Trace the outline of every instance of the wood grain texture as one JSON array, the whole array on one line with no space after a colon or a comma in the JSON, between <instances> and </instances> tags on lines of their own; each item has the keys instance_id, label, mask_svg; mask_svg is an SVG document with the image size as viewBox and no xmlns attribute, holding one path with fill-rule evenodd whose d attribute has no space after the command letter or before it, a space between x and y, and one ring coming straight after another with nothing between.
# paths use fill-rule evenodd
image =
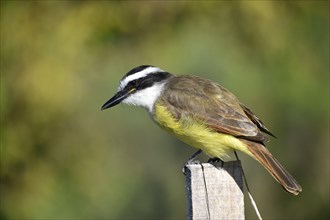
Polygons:
<instances>
[{"instance_id":1,"label":"wood grain texture","mask_svg":"<svg viewBox=\"0 0 330 220\"><path fill-rule=\"evenodd\" d=\"M186 176L186 189L187 195L188 219L194 220L205 219L245 219L244 210L243 179L241 165L240 161L232 161L222 164L221 162L217 163L190 164L185 166Z\"/></svg>"}]
</instances>

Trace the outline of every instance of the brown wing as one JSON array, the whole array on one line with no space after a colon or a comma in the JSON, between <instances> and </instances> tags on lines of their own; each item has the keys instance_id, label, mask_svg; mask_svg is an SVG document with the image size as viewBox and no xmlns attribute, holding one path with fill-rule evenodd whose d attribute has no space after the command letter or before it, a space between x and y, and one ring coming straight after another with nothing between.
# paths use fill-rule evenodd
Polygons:
<instances>
[{"instance_id":1,"label":"brown wing","mask_svg":"<svg viewBox=\"0 0 330 220\"><path fill-rule=\"evenodd\" d=\"M192 117L202 121L215 131L224 133L254 141L263 142L269 139L261 133L257 124L248 116L247 116L238 99L230 92L221 86L209 80L197 77L189 76L177 76L170 79L168 85L167 85L169 89L164 92L162 101L166 103L169 109L178 120L183 116Z\"/></svg>"},{"instance_id":2,"label":"brown wing","mask_svg":"<svg viewBox=\"0 0 330 220\"><path fill-rule=\"evenodd\" d=\"M277 137L268 130L268 129L260 119L247 107L242 104L240 104L246 114L253 122L253 123L257 125L257 126L261 131L266 133L276 138Z\"/></svg>"}]
</instances>

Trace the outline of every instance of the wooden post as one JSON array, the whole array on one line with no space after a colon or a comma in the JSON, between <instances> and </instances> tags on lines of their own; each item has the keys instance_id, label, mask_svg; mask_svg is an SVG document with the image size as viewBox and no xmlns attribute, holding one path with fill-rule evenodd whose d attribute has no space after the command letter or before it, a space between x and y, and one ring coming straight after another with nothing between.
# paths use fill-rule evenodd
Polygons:
<instances>
[{"instance_id":1,"label":"wooden post","mask_svg":"<svg viewBox=\"0 0 330 220\"><path fill-rule=\"evenodd\" d=\"M224 163L221 162L215 163L189 164L185 166L186 180L187 203L188 209L188 220L213 219L245 219L244 210L243 182L241 165L240 161L231 161Z\"/></svg>"}]
</instances>

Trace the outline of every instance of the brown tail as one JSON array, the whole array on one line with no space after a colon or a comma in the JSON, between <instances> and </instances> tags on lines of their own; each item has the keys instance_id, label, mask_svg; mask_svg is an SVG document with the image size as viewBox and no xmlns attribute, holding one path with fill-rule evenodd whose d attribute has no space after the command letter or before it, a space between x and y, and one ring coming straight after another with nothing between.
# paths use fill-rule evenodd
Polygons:
<instances>
[{"instance_id":1,"label":"brown tail","mask_svg":"<svg viewBox=\"0 0 330 220\"><path fill-rule=\"evenodd\" d=\"M240 140L243 142L247 144L248 148L250 151L258 161L260 163L265 167L268 171L282 186L286 191L295 195L298 195L302 190L302 188L292 176L283 167L273 156L263 145L255 142L253 142L246 140Z\"/></svg>"}]
</instances>

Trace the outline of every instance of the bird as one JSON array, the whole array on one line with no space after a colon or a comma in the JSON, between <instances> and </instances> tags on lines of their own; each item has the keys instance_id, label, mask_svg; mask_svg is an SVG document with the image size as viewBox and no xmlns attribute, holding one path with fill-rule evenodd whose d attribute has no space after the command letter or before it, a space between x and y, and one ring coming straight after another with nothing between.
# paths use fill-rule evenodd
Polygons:
<instances>
[{"instance_id":1,"label":"bird","mask_svg":"<svg viewBox=\"0 0 330 220\"><path fill-rule=\"evenodd\" d=\"M303 189L294 178L278 161L265 146L265 142L270 141L267 135L275 137L258 117L253 113L251 109L242 104L234 94L219 84L210 80L196 76L188 75L176 75L151 65L140 65L127 72L120 81L117 91L114 96L107 101L101 108L102 111L121 103L141 107L147 110L152 120L166 131L172 134L182 141L198 150L197 154L202 151L212 158L224 159L231 151L239 151L248 155L260 163L286 191L294 195L298 195Z\"/></svg>"}]
</instances>

